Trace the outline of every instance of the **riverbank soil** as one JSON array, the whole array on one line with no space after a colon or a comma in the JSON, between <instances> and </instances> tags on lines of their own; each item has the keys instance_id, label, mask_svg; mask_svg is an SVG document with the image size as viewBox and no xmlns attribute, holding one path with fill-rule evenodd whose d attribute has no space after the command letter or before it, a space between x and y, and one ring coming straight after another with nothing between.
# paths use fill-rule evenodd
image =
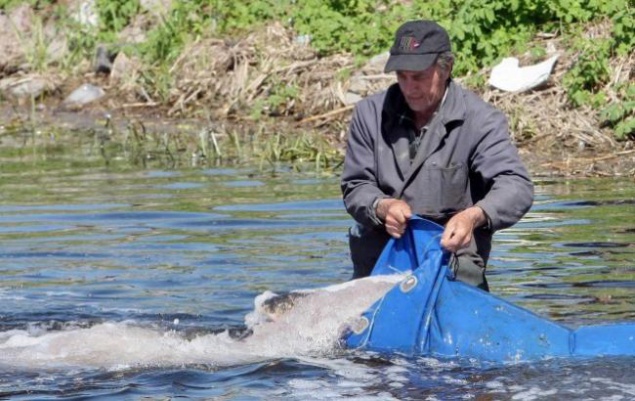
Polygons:
<instances>
[{"instance_id":1,"label":"riverbank soil","mask_svg":"<svg viewBox=\"0 0 635 401\"><path fill-rule=\"evenodd\" d=\"M294 136L301 132L325 138L331 146L343 156L347 128L355 102L363 97L381 90L395 82L394 74L383 74L386 53L361 63L348 53L323 57L285 28L275 23L242 37L232 38L201 38L187 45L165 74L159 74L135 55L134 46L100 49L111 64L85 59L71 66L63 64L68 52L65 33L47 25L41 29L50 33L46 41L48 60L35 68L34 53L16 45L15 30L3 32L0 47L0 146L19 146L26 131L55 126L71 131L112 129L113 124L122 128L141 121L143 129L197 136L203 130L215 133L214 141L225 138L272 134ZM559 54L559 58L547 82L531 90L519 93L509 93L484 85L470 87L478 94L505 112L509 118L512 138L534 176L635 176L635 137L617 140L613 131L601 119L597 110L571 107L561 83L563 76L575 62L576 56L560 46L557 38L540 39L551 54ZM635 55L611 61L612 84L635 79ZM26 8L21 11L25 31L32 30L33 12ZM72 99L73 92L82 88L94 90L92 98ZM522 65L536 62L529 56L517 55ZM486 82L492 68L478 72L482 82ZM454 77L468 87L475 77Z\"/></svg>"}]
</instances>

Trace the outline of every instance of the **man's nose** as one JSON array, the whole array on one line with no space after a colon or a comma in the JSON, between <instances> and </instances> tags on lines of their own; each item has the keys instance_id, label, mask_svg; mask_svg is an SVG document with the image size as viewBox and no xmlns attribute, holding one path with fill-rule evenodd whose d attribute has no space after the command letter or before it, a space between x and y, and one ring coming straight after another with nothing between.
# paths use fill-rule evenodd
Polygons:
<instances>
[{"instance_id":1,"label":"man's nose","mask_svg":"<svg viewBox=\"0 0 635 401\"><path fill-rule=\"evenodd\" d=\"M405 79L402 83L402 89L405 95L409 95L414 93L417 89L415 84L414 84L413 80L407 79Z\"/></svg>"}]
</instances>

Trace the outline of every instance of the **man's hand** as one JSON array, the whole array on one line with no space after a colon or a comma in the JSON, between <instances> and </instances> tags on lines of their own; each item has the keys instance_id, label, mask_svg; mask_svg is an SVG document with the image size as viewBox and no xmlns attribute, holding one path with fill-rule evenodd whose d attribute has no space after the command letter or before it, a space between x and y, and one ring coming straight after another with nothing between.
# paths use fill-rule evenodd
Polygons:
<instances>
[{"instance_id":1,"label":"man's hand","mask_svg":"<svg viewBox=\"0 0 635 401\"><path fill-rule=\"evenodd\" d=\"M387 233L395 238L400 238L406 228L408 220L412 217L412 212L410 206L404 201L396 199L387 198L379 201L377 205L376 212L377 217L384 222Z\"/></svg>"},{"instance_id":2,"label":"man's hand","mask_svg":"<svg viewBox=\"0 0 635 401\"><path fill-rule=\"evenodd\" d=\"M480 207L473 206L453 216L446 225L442 236L441 243L442 247L451 252L456 252L460 249L467 247L470 243L472 238L474 229L478 228L486 223L487 219L486 215Z\"/></svg>"}]
</instances>

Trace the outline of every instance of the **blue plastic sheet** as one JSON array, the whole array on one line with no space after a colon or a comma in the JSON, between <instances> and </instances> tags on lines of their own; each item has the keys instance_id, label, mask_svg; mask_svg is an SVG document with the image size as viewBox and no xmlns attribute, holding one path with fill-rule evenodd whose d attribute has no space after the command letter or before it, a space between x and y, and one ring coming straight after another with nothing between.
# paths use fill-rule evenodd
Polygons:
<instances>
[{"instance_id":1,"label":"blue plastic sheet","mask_svg":"<svg viewBox=\"0 0 635 401\"><path fill-rule=\"evenodd\" d=\"M381 275L412 271L409 275L366 311L345 339L347 347L386 352L397 352L413 355L428 355L446 357L475 358L485 361L502 362L529 361L547 357L635 355L635 323L625 323L588 326L572 329L546 319L482 290L455 280L448 266L449 256L439 245L443 227L421 218L412 218L405 234L399 239L390 239L375 266L372 275Z\"/></svg>"}]
</instances>

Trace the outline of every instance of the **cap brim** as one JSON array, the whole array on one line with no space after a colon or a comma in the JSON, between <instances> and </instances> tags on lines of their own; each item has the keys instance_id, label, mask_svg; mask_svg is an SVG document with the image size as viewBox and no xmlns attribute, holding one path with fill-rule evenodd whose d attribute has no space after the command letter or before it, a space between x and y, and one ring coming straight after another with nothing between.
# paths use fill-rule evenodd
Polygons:
<instances>
[{"instance_id":1,"label":"cap brim","mask_svg":"<svg viewBox=\"0 0 635 401\"><path fill-rule=\"evenodd\" d=\"M428 69L435 61L438 55L437 53L430 53L428 54L414 54L390 55L385 67L384 72L401 71L422 71Z\"/></svg>"}]
</instances>

